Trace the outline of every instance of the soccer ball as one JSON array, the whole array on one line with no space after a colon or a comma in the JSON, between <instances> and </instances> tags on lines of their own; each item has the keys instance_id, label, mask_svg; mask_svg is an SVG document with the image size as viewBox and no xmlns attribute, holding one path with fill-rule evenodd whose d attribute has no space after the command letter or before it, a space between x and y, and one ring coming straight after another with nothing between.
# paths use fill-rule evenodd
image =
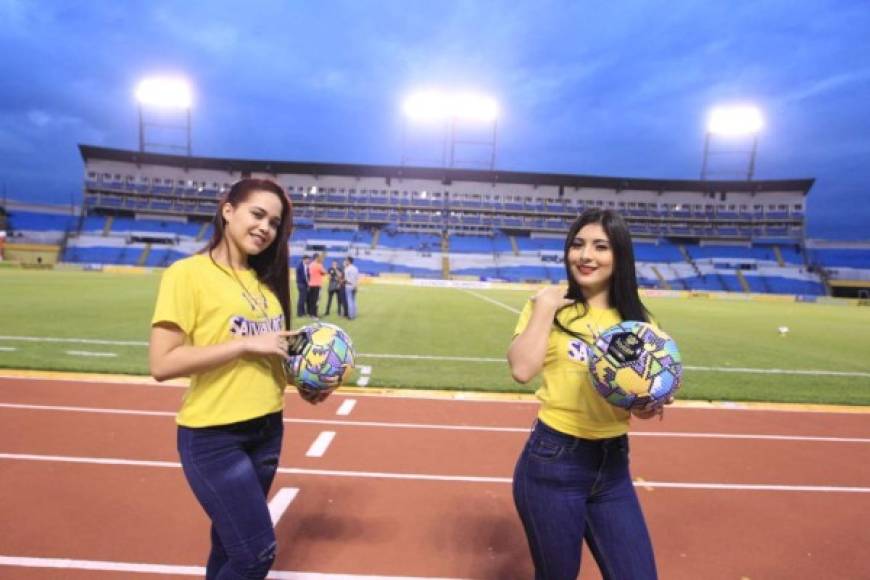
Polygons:
<instances>
[{"instance_id":1,"label":"soccer ball","mask_svg":"<svg viewBox=\"0 0 870 580\"><path fill-rule=\"evenodd\" d=\"M626 409L643 406L649 402L662 403L679 387L682 376L682 363L675 341L665 333L647 323L635 321L625 321L603 331L589 348L589 369L592 382L598 393L613 405Z\"/></svg>"},{"instance_id":2,"label":"soccer ball","mask_svg":"<svg viewBox=\"0 0 870 580\"><path fill-rule=\"evenodd\" d=\"M294 377L297 386L311 390L320 390L333 386L330 380L347 378L354 365L355 352L349 335L336 325L318 322L304 327L300 331L298 338L290 348L291 359L286 364L288 370Z\"/></svg>"}]
</instances>

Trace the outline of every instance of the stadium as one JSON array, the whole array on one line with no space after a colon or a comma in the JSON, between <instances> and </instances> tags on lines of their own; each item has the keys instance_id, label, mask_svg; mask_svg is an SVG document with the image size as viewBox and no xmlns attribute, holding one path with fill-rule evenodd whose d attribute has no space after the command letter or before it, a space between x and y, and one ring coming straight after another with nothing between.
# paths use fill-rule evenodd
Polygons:
<instances>
[{"instance_id":1,"label":"stadium","mask_svg":"<svg viewBox=\"0 0 870 580\"><path fill-rule=\"evenodd\" d=\"M108 276L132 295L156 288L161 269L200 250L211 235L210 221L221 195L239 178L253 176L276 180L286 189L294 206L294 229L290 245L291 267L306 253L323 252L327 262L351 255L364 278L364 316L353 324L365 365L375 371L357 379L370 386L523 391L500 365L512 318L535 287L564 281L563 236L574 217L588 207L616 209L626 217L633 237L639 284L665 325L690 349L685 398L866 404L870 399L858 338L865 335L866 296L870 285L870 253L861 244L805 239L806 202L814 180L663 180L430 167L352 165L213 158L81 146L83 207L7 206L6 263L6 276L20 276L26 294L39 301L41 275L65 276L82 285L82 297L100 296L106 306L117 301L102 284ZM110 357L49 356L51 344L21 346L4 357L4 366L148 374L143 360L122 352ZM81 334L69 323L70 337L142 342L142 332L125 332L95 322ZM452 312L467 323L467 344L452 341L453 325L443 311L426 308L448 298L465 301ZM114 323L133 326L146 318L153 295L122 305ZM849 322L824 344L807 351L811 336L839 318ZM477 320L481 299L499 304L503 315ZM29 319L17 334L45 337ZM377 327L402 336L410 326L426 330L400 341ZM710 326L700 331L696 321L701 312L709 313ZM820 390L814 386L821 377L835 388ZM55 308L35 303L21 312ZM736 382L731 366L747 369ZM764 374L779 369L774 385ZM54 291L41 298L51 302Z\"/></svg>"},{"instance_id":2,"label":"stadium","mask_svg":"<svg viewBox=\"0 0 870 580\"><path fill-rule=\"evenodd\" d=\"M107 149L83 145L79 147L85 167L84 206L80 214L42 213L24 208L9 215L7 253L13 261L82 264L164 267L196 250L210 236L209 222L221 194L239 177L260 176L277 180L288 190L296 210L292 255L318 248L335 255L353 255L366 276L405 275L421 279L542 283L562 280L562 235L574 217L588 207L617 209L630 220L641 287L684 291L789 294L797 296L867 296L870 267L864 248L804 239L805 204L813 179L766 181L680 181L391 166L370 166L203 158ZM33 243L56 247L33 248Z\"/></svg>"}]
</instances>

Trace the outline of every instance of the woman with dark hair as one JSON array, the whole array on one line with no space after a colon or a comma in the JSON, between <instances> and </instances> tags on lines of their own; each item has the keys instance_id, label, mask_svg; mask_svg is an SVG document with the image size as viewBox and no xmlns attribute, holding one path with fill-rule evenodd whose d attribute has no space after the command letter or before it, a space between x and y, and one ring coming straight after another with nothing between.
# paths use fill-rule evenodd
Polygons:
<instances>
[{"instance_id":1,"label":"woman with dark hair","mask_svg":"<svg viewBox=\"0 0 870 580\"><path fill-rule=\"evenodd\" d=\"M529 301L521 312L507 356L513 378L523 384L542 373L542 384L536 393L541 404L533 429L516 466L514 477L514 500L527 536L538 580L574 580L579 572L582 542L584 537L606 580L644 580L658 577L651 542L629 471L627 431L631 415L645 419L662 414L662 407L650 405L628 411L609 404L590 383L585 345L603 330L623 320L651 321L649 314L639 298L632 244L627 225L620 215L610 210L591 210L582 213L569 229L563 250L568 285L543 288Z\"/></svg>"},{"instance_id":2,"label":"woman with dark hair","mask_svg":"<svg viewBox=\"0 0 870 580\"><path fill-rule=\"evenodd\" d=\"M275 558L276 542L266 498L278 466L283 430L283 394L288 381L283 363L288 357L288 340L296 334L291 331L287 241L292 231L292 208L282 188L271 180L243 179L232 187L219 204L214 219L214 234L204 251L175 263L164 272L152 322L149 352L150 372L159 381L190 375L191 381L176 419L178 427L177 443L183 469L193 492L211 520L211 549L206 568L207 579L265 578ZM312 404L323 400L329 393L299 393Z\"/></svg>"}]
</instances>

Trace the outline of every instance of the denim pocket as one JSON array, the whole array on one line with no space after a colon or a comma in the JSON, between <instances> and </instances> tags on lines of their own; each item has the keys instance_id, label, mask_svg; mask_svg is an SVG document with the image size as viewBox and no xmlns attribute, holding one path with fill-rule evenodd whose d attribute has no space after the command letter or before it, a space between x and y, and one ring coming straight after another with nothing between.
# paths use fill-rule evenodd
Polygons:
<instances>
[{"instance_id":1,"label":"denim pocket","mask_svg":"<svg viewBox=\"0 0 870 580\"><path fill-rule=\"evenodd\" d=\"M545 461L552 461L557 459L564 451L564 445L560 443L541 437L534 437L529 444L529 452L532 457L538 460Z\"/></svg>"},{"instance_id":2,"label":"denim pocket","mask_svg":"<svg viewBox=\"0 0 870 580\"><path fill-rule=\"evenodd\" d=\"M623 457L626 463L630 463L630 450L629 439L627 435L623 435L618 441L619 445L618 446L620 453Z\"/></svg>"}]
</instances>

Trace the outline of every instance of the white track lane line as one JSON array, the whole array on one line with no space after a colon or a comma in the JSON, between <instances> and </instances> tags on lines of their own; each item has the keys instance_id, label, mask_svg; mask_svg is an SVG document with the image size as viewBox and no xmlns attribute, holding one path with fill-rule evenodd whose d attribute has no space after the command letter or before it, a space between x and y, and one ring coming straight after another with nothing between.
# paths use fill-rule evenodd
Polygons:
<instances>
[{"instance_id":1,"label":"white track lane line","mask_svg":"<svg viewBox=\"0 0 870 580\"><path fill-rule=\"evenodd\" d=\"M52 558L20 557L0 555L0 566L6 566L28 568L43 568L85 570L149 574L205 577L205 567L105 561ZM389 580L452 580L448 578L431 578L400 576L337 574L284 571L272 570L266 578L274 580L376 580L380 579Z\"/></svg>"},{"instance_id":2,"label":"white track lane line","mask_svg":"<svg viewBox=\"0 0 870 580\"><path fill-rule=\"evenodd\" d=\"M336 415L343 416L348 416L352 411L357 403L357 400L353 399L345 399L336 411Z\"/></svg>"},{"instance_id":3,"label":"white track lane line","mask_svg":"<svg viewBox=\"0 0 870 580\"><path fill-rule=\"evenodd\" d=\"M427 424L318 419L284 418L284 424L305 424L339 426L460 431L507 433L529 433L529 427L495 427L487 426ZM856 443L863 444L870 443L870 438L784 435L683 432L649 432L631 431L630 437L663 437L667 438L704 439L761 440L807 442L848 443ZM0 408L45 411L72 412L117 415L176 417L176 412L65 406L55 406L9 403L0 403Z\"/></svg>"},{"instance_id":4,"label":"white track lane line","mask_svg":"<svg viewBox=\"0 0 870 580\"><path fill-rule=\"evenodd\" d=\"M268 507L273 527L277 524L283 514L296 497L299 491L298 488L289 487L279 488L279 490L268 503Z\"/></svg>"},{"instance_id":5,"label":"white track lane line","mask_svg":"<svg viewBox=\"0 0 870 580\"><path fill-rule=\"evenodd\" d=\"M706 483L645 481L633 483L636 487L730 491L814 492L821 493L849 493L870 494L870 487L848 486L821 486L766 484L734 484L710 482ZM512 477L495 477L384 472L377 472L291 468L279 468L278 472L283 474L374 479L480 483L512 484ZM121 466L173 468L180 469L182 465L178 462L160 461L134 460L115 458L100 458L46 455L0 453L0 460L25 461Z\"/></svg>"},{"instance_id":6,"label":"white track lane line","mask_svg":"<svg viewBox=\"0 0 870 580\"><path fill-rule=\"evenodd\" d=\"M319 434L306 453L306 457L322 457L335 437L336 433L332 431L324 431Z\"/></svg>"}]
</instances>

